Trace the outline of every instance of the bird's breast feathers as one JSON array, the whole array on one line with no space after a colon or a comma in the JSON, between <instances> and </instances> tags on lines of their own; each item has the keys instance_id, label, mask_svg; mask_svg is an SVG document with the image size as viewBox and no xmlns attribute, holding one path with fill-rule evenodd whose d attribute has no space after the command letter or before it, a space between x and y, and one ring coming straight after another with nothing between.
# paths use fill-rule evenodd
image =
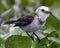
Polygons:
<instances>
[{"instance_id":1,"label":"bird's breast feathers","mask_svg":"<svg viewBox=\"0 0 60 48\"><path fill-rule=\"evenodd\" d=\"M21 28L25 31L28 32L32 32L36 31L42 27L44 23L42 24L40 24L40 23L37 16L35 16L34 20L31 22L32 23L26 26L22 26Z\"/></svg>"}]
</instances>

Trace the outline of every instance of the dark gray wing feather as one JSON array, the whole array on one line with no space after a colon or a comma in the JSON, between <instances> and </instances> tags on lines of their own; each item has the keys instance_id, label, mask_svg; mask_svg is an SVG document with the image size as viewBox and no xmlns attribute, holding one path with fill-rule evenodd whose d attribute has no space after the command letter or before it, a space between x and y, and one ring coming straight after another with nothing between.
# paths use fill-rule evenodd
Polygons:
<instances>
[{"instance_id":1,"label":"dark gray wing feather","mask_svg":"<svg viewBox=\"0 0 60 48\"><path fill-rule=\"evenodd\" d=\"M34 16L36 16L36 13L31 13L23 17L18 19L19 20L13 20L5 22L5 24L15 24L15 26L25 26L29 24L34 20Z\"/></svg>"},{"instance_id":2,"label":"dark gray wing feather","mask_svg":"<svg viewBox=\"0 0 60 48\"><path fill-rule=\"evenodd\" d=\"M29 24L34 20L34 15L35 17L36 13L31 13L23 17L18 19L15 23L15 26L25 26Z\"/></svg>"}]
</instances>

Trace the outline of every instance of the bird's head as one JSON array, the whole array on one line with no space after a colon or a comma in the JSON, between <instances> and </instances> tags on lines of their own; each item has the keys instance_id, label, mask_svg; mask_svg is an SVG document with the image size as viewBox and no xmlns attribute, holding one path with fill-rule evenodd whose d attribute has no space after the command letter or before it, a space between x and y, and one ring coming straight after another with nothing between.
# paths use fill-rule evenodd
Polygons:
<instances>
[{"instance_id":1,"label":"bird's head","mask_svg":"<svg viewBox=\"0 0 60 48\"><path fill-rule=\"evenodd\" d=\"M42 7L37 8L36 12L38 16L38 18L42 20L43 21L45 21L50 14L53 14L51 13L49 8L45 6L40 6Z\"/></svg>"}]
</instances>

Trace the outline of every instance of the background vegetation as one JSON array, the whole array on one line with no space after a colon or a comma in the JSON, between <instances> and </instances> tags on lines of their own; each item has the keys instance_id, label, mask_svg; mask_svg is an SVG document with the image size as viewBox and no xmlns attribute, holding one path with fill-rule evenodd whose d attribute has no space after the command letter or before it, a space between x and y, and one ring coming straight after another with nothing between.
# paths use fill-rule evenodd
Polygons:
<instances>
[{"instance_id":1,"label":"background vegetation","mask_svg":"<svg viewBox=\"0 0 60 48\"><path fill-rule=\"evenodd\" d=\"M0 48L60 48L60 0L0 0ZM19 28L18 27L14 28L13 25L4 25L4 22L10 20L14 19L15 21L18 17L19 18L23 16L28 13L33 12L37 9L35 8L38 8L40 6L42 5L44 6L48 6L51 10L53 14L53 17L51 14L50 17L48 17L47 21L46 19L46 24L45 25L42 29L43 33L40 32L42 31L37 31L37 33L36 34L40 37L41 41L42 42L38 43L37 42L36 38L33 42L26 34L26 33Z\"/></svg>"}]
</instances>

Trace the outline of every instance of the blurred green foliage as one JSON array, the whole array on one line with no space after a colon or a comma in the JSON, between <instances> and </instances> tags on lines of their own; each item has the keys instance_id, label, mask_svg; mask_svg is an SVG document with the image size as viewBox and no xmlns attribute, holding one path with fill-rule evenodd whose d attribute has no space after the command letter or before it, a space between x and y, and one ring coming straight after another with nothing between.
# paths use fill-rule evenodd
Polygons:
<instances>
[{"instance_id":1,"label":"blurred green foliage","mask_svg":"<svg viewBox=\"0 0 60 48\"><path fill-rule=\"evenodd\" d=\"M4 10L5 8L1 1L0 2L0 11Z\"/></svg>"},{"instance_id":2,"label":"blurred green foliage","mask_svg":"<svg viewBox=\"0 0 60 48\"><path fill-rule=\"evenodd\" d=\"M6 40L5 44L6 48L31 48L31 44L32 42L30 38L28 37L17 35L15 35L10 37ZM29 44L28 45L28 43L29 43Z\"/></svg>"},{"instance_id":3,"label":"blurred green foliage","mask_svg":"<svg viewBox=\"0 0 60 48\"><path fill-rule=\"evenodd\" d=\"M14 5L15 1L16 0L6 0L7 5L10 6Z\"/></svg>"},{"instance_id":4,"label":"blurred green foliage","mask_svg":"<svg viewBox=\"0 0 60 48\"><path fill-rule=\"evenodd\" d=\"M40 3L45 6L51 6L59 2L57 1L59 0L41 0L41 2Z\"/></svg>"},{"instance_id":5,"label":"blurred green foliage","mask_svg":"<svg viewBox=\"0 0 60 48\"><path fill-rule=\"evenodd\" d=\"M60 48L60 3L59 5L60 1L60 0L0 0L0 48ZM50 15L46 21L46 23L44 27L42 29L44 34L42 34L42 36L40 34L39 38L41 36L42 38L40 43L38 45L36 38L33 42L26 34L26 33L19 28L14 28L12 27L13 25L4 26L4 22L11 19L16 19L23 16L24 15L31 12L36 11L34 10L40 6L42 5L44 6L48 6L51 10L53 14L54 15ZM46 37L43 37L44 36Z\"/></svg>"},{"instance_id":6,"label":"blurred green foliage","mask_svg":"<svg viewBox=\"0 0 60 48\"><path fill-rule=\"evenodd\" d=\"M21 0L21 5L22 7L26 7L28 4L28 0Z\"/></svg>"}]
</instances>

